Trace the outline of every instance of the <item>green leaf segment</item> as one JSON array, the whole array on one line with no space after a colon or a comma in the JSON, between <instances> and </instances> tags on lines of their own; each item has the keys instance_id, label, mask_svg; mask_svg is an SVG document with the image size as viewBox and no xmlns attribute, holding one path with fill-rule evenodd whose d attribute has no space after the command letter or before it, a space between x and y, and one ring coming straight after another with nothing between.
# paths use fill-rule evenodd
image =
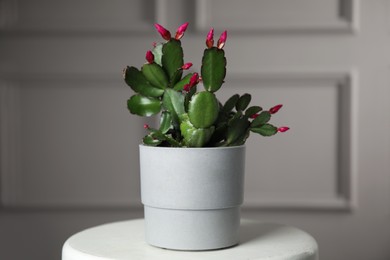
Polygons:
<instances>
[{"instance_id":1,"label":"green leaf segment","mask_svg":"<svg viewBox=\"0 0 390 260\"><path fill-rule=\"evenodd\" d=\"M212 92L219 90L223 83L224 79L226 75L226 61L225 54L223 50L216 47L214 47L205 50L202 61L201 74L203 79L203 83L206 90Z\"/></svg>"},{"instance_id":2,"label":"green leaf segment","mask_svg":"<svg viewBox=\"0 0 390 260\"><path fill-rule=\"evenodd\" d=\"M166 72L169 78L171 86L174 86L181 78L182 74L182 70L178 69L183 66L184 62L183 57L183 50L181 46L181 42L179 40L171 39L171 40L164 44L162 48L162 65Z\"/></svg>"},{"instance_id":3,"label":"green leaf segment","mask_svg":"<svg viewBox=\"0 0 390 260\"><path fill-rule=\"evenodd\" d=\"M194 73L183 74L184 57L180 37L170 38L170 33L159 26L159 32L167 42L156 45L149 55L148 63L144 64L140 70L134 67L126 67L123 72L125 82L136 93L127 100L127 107L131 114L148 117L160 114L160 125L158 129L148 128L149 132L143 139L144 144L154 146L189 147L199 147L232 146L244 144L250 133L255 133L265 136L272 136L278 132L278 128L269 123L274 112L265 111L259 106L249 106L251 99L251 94L236 94L231 97L223 104L218 100L216 93L223 85L226 74L226 59L222 44L217 47L213 46L212 33L208 35L206 43L207 47L203 54L201 70L201 76L204 90L197 92L197 85L199 81Z\"/></svg>"}]
</instances>

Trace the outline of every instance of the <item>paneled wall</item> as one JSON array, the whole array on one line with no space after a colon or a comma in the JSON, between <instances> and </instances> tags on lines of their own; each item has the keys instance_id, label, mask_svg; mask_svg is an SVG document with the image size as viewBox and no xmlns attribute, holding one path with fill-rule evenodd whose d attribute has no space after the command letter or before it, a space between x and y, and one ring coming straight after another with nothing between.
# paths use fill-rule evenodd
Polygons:
<instances>
[{"instance_id":1,"label":"paneled wall","mask_svg":"<svg viewBox=\"0 0 390 260\"><path fill-rule=\"evenodd\" d=\"M252 136L247 143L247 153L244 216L259 219L295 225L313 234L319 242L322 259L389 259L390 255L387 244L390 239L390 179L389 98L389 52L390 4L388 0L313 0L193 0L189 1L165 0L62 1L58 0L0 0L0 259L58 259L62 243L71 234L83 228L114 220L142 217L139 189L138 145L145 132L142 126L146 122L155 125L156 119L139 118L128 113L125 103L132 92L122 80L122 69L127 65L141 66L144 62L144 55L154 42L161 40L152 25L156 21L174 31L182 22L190 21L190 27L182 41L186 60L194 63L194 70L199 71L205 36L210 27L214 27L216 38L224 29L229 31L225 49L228 61L228 72L225 85L216 95L223 101L235 93L251 93L253 103L266 109L280 103L285 107L273 117L275 124L291 126L291 131L269 138ZM21 241L15 231L26 234ZM43 239L36 240L37 232Z\"/></svg>"},{"instance_id":2,"label":"paneled wall","mask_svg":"<svg viewBox=\"0 0 390 260\"><path fill-rule=\"evenodd\" d=\"M202 0L197 0L196 8L197 25L201 28L206 29L212 24L216 28L224 28L228 27L230 30L245 31L246 33L265 32L280 33L295 32L334 32L339 31L344 33L353 31L358 29L358 21L356 16L358 13L357 1L349 0L314 1L306 0L297 0L293 2L284 0L248 0L244 3L236 1L230 1L216 0L212 1Z\"/></svg>"},{"instance_id":3,"label":"paneled wall","mask_svg":"<svg viewBox=\"0 0 390 260\"><path fill-rule=\"evenodd\" d=\"M143 133L141 118L129 117L124 104L131 91L124 86L119 71L127 64L142 64L145 42L152 42L152 23L157 3L149 1L80 2L42 1L38 3L5 1L3 7L10 9L4 20L4 48L9 50L3 53L4 69L2 91L5 100L2 104L2 145L4 160L2 175L2 202L6 206L49 207L126 207L139 204L137 145ZM350 208L354 201L352 190L355 165L353 155L354 136L353 127L356 111L357 72L346 66L332 71L328 68L294 68L282 63L285 68L268 69L264 63L257 64L256 54L248 63L253 63L249 70L235 55L249 56L238 46L245 45L252 50L248 35L260 35L254 40L261 41L264 33L316 33L324 31L351 34L357 23L350 14L357 12L353 3L299 1L286 10L287 1L248 1L243 5L233 1L195 1L192 10L183 5L176 8L184 12L193 12L194 22L191 44L203 45L202 36L211 23L217 32L229 28L229 39L227 53L229 64L228 78L224 93L218 93L223 101L236 92L250 92L258 103L269 108L277 102L284 104L287 110L275 119L294 128L291 134L266 140L254 138L248 146L247 207L291 207ZM315 104L317 113L307 113L302 117L294 118L289 115L296 115ZM173 16L173 10L161 8L159 16ZM189 50L195 62L199 62L201 51L196 52ZM323 124L320 138L312 134L319 124ZM261 58L261 49L252 48ZM282 163L275 165L275 154ZM258 171L260 155L262 172ZM302 7L307 8L307 12L301 12ZM303 163L309 158L311 164ZM299 143L301 149L295 150Z\"/></svg>"},{"instance_id":4,"label":"paneled wall","mask_svg":"<svg viewBox=\"0 0 390 260\"><path fill-rule=\"evenodd\" d=\"M135 55L143 52L144 42L150 42L148 33L155 15L155 3L151 1L63 1L2 1L2 11L5 15L1 24L3 36L1 58L1 98L1 132L2 178L1 200L4 207L19 208L114 208L128 208L130 204L140 207L137 146L143 134L143 119L134 117L129 120L129 114L126 109L126 100L131 92L123 84L121 69L129 62L142 62L142 55ZM135 44L133 38L140 43Z\"/></svg>"}]
</instances>

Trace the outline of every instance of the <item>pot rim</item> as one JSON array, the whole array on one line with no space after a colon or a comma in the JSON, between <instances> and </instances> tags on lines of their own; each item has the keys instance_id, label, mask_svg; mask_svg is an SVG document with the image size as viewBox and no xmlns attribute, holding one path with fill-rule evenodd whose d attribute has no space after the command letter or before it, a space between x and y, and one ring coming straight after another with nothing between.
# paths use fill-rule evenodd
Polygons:
<instances>
[{"instance_id":1,"label":"pot rim","mask_svg":"<svg viewBox=\"0 0 390 260\"><path fill-rule=\"evenodd\" d=\"M233 146L217 147L170 147L152 146L143 144L139 144L139 147L143 147L147 149L158 149L175 150L179 150L183 149L188 150L217 150L230 149L234 149L245 148L246 146L245 144L237 146Z\"/></svg>"}]
</instances>

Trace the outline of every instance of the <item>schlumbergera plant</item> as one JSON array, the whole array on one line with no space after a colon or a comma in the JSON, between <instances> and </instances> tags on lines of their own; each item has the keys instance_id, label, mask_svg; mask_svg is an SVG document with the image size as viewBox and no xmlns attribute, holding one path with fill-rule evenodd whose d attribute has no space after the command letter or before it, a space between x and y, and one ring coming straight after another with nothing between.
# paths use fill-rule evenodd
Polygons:
<instances>
[{"instance_id":1,"label":"schlumbergera plant","mask_svg":"<svg viewBox=\"0 0 390 260\"><path fill-rule=\"evenodd\" d=\"M161 114L160 124L158 128L153 128L146 124L144 126L150 133L143 138L143 144L154 146L183 147L206 147L235 146L244 144L251 132L266 136L272 136L279 132L288 131L288 126L277 127L269 123L272 115L279 111L282 105L277 105L265 111L259 106L249 106L251 99L251 95L246 93L242 95L236 94L232 96L223 104L217 99L215 94L223 85L226 74L226 60L223 48L226 42L227 32L222 33L215 47L214 44L214 28L210 30L206 38L206 48L203 55L200 72L201 76L195 72L183 75L183 71L190 69L192 63L184 63L183 51L181 41L189 23L185 23L178 28L175 37L171 37L171 33L161 25L155 24L157 30L166 42L158 44L153 44L154 48L146 53L147 63L142 66L141 70L128 66L122 71L125 81L135 93L127 102L130 113L146 117ZM205 90L197 91L198 84L203 86Z\"/></svg>"}]
</instances>

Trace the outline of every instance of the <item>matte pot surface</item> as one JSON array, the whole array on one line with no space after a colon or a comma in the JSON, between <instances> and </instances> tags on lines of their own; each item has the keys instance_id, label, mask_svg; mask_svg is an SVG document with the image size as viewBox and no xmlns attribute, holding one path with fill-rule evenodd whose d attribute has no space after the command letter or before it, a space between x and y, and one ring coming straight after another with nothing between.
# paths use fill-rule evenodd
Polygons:
<instances>
[{"instance_id":1,"label":"matte pot surface","mask_svg":"<svg viewBox=\"0 0 390 260\"><path fill-rule=\"evenodd\" d=\"M245 146L209 148L183 148L155 147L140 145L141 189L141 196L145 211L146 239L149 244L160 247L179 250L207 250L228 247L238 243L238 232L240 221L240 206L243 201L243 192L245 164Z\"/></svg>"}]
</instances>

